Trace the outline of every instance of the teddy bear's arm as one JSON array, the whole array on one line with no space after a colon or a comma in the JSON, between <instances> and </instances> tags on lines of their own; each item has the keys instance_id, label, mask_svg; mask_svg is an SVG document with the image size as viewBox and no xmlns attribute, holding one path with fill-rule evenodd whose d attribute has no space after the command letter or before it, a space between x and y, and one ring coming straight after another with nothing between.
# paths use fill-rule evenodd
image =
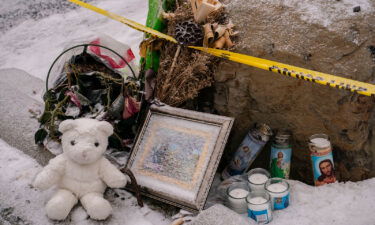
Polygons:
<instances>
[{"instance_id":1,"label":"teddy bear's arm","mask_svg":"<svg viewBox=\"0 0 375 225\"><path fill-rule=\"evenodd\" d=\"M49 188L55 184L57 184L65 170L65 164L66 160L63 154L61 154L56 157L50 160L47 166L43 168L43 169L36 177L33 183L33 186L40 189L44 190Z\"/></svg>"},{"instance_id":2,"label":"teddy bear's arm","mask_svg":"<svg viewBox=\"0 0 375 225\"><path fill-rule=\"evenodd\" d=\"M118 188L125 187L125 186L129 180L128 176L127 176L122 173L111 163L105 158L102 158L100 168L100 175L101 179L110 187L113 188Z\"/></svg>"}]
</instances>

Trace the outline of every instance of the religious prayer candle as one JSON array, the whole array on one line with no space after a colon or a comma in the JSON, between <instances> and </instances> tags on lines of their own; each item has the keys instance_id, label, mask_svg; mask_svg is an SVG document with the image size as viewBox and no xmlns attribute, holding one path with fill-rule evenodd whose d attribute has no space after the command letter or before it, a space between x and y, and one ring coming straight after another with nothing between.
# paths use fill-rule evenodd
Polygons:
<instances>
[{"instance_id":1,"label":"religious prayer candle","mask_svg":"<svg viewBox=\"0 0 375 225\"><path fill-rule=\"evenodd\" d=\"M228 207L240 214L243 214L247 212L247 207L246 198L250 191L246 183L242 182L237 182L230 185L227 190L228 203Z\"/></svg>"},{"instance_id":2,"label":"religious prayer candle","mask_svg":"<svg viewBox=\"0 0 375 225\"><path fill-rule=\"evenodd\" d=\"M266 182L265 186L266 192L270 195L271 199L271 208L274 210L280 210L288 207L290 201L289 196L289 185L284 179L278 178L271 178Z\"/></svg>"},{"instance_id":3,"label":"religious prayer candle","mask_svg":"<svg viewBox=\"0 0 375 225\"><path fill-rule=\"evenodd\" d=\"M336 182L334 162L333 160L332 149L331 144L327 135L325 134L314 134L309 139L309 147L311 154L312 163L313 169L313 174L315 186L320 186L325 184L332 183Z\"/></svg>"},{"instance_id":4,"label":"religious prayer candle","mask_svg":"<svg viewBox=\"0 0 375 225\"><path fill-rule=\"evenodd\" d=\"M268 171L264 169L260 168L256 168L251 170L248 172L248 183L251 190L252 191L264 191L264 185L266 182L270 177L270 175Z\"/></svg>"},{"instance_id":5,"label":"religious prayer candle","mask_svg":"<svg viewBox=\"0 0 375 225\"><path fill-rule=\"evenodd\" d=\"M264 124L256 124L249 132L245 137L240 145L234 154L232 159L222 173L222 178L227 179L231 176L240 175L244 174L249 168L252 163L263 148L269 139L272 134L272 130L268 125Z\"/></svg>"},{"instance_id":6,"label":"religious prayer candle","mask_svg":"<svg viewBox=\"0 0 375 225\"><path fill-rule=\"evenodd\" d=\"M258 223L269 223L272 219L272 214L270 196L267 192L251 192L246 199L248 208L248 216L253 219Z\"/></svg>"},{"instance_id":7,"label":"religious prayer candle","mask_svg":"<svg viewBox=\"0 0 375 225\"><path fill-rule=\"evenodd\" d=\"M277 177L287 179L289 178L291 158L292 152L292 148L290 143L291 141L291 132L287 130L279 130L276 135L271 146L270 165L270 171L271 177Z\"/></svg>"}]
</instances>

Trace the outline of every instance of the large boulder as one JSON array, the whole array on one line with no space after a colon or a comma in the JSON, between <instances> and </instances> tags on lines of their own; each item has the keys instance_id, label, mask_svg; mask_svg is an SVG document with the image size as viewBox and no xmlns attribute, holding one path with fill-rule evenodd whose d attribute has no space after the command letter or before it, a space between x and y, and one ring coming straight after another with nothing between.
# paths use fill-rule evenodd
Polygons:
<instances>
[{"instance_id":1,"label":"large boulder","mask_svg":"<svg viewBox=\"0 0 375 225\"><path fill-rule=\"evenodd\" d=\"M237 118L229 147L233 153L253 122L264 122L274 129L287 128L293 131L294 137L291 177L307 182L312 182L311 164L307 142L309 136L318 133L325 133L329 135L334 149L334 157L339 180L361 180L375 175L375 133L374 98L364 96L293 78L224 60L215 74L215 108L221 114ZM375 84L375 2L370 0L264 0L233 0L228 3L227 10L232 21L240 32L236 46L233 51L344 77ZM267 149L258 159L254 165L268 165ZM226 151L226 159L230 157L230 151Z\"/></svg>"}]
</instances>

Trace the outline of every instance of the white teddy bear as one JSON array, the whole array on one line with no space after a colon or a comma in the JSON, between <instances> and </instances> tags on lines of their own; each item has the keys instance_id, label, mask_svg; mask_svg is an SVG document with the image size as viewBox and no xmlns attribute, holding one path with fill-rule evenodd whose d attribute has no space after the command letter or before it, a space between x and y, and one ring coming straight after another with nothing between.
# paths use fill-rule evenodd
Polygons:
<instances>
[{"instance_id":1,"label":"white teddy bear","mask_svg":"<svg viewBox=\"0 0 375 225\"><path fill-rule=\"evenodd\" d=\"M113 132L113 128L110 123L93 119L82 118L80 119L63 121L59 126L59 130L62 134L62 141L63 153L50 160L49 164L38 174L34 181L33 186L42 189L47 189L54 185L58 186L58 191L48 202L46 206L46 211L49 218L55 220L61 220L65 219L73 207L79 200L91 218L98 220L104 220L110 215L112 208L109 202L103 198L103 194L107 186L114 188L124 187L130 178L122 173L103 156L108 144L108 138Z\"/></svg>"}]
</instances>

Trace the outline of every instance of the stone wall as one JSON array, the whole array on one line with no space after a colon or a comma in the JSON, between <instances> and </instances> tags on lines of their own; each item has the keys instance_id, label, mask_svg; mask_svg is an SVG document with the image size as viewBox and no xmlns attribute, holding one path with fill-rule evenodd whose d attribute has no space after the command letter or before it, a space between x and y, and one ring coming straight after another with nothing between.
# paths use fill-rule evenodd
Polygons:
<instances>
[{"instance_id":1,"label":"stone wall","mask_svg":"<svg viewBox=\"0 0 375 225\"><path fill-rule=\"evenodd\" d=\"M224 160L229 158L253 123L260 122L268 124L274 129L287 128L293 131L294 137L291 177L311 183L312 177L309 153L306 143L309 136L318 133L325 133L329 135L334 148L334 156L338 178L342 180L361 180L375 175L375 133L374 99L346 91L308 82L228 61L222 61L215 78L215 109L222 115L232 116L236 118L231 140L225 153ZM227 10L232 21L240 32L235 49L233 51L327 73L371 83L375 82L375 21L374 2L369 0L342 1L310 0L233 0L228 2ZM268 166L267 147L253 166ZM357 3L361 8L361 12L352 12Z\"/></svg>"}]
</instances>

